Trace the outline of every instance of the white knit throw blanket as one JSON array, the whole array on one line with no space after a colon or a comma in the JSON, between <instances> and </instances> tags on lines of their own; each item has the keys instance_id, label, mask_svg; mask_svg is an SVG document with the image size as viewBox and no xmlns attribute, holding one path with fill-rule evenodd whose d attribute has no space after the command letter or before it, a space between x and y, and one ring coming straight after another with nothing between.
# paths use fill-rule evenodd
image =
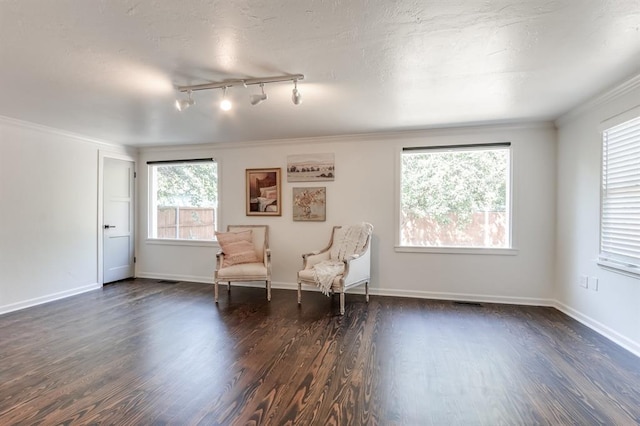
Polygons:
<instances>
[{"instance_id":1,"label":"white knit throw blanket","mask_svg":"<svg viewBox=\"0 0 640 426\"><path fill-rule=\"evenodd\" d=\"M330 254L330 259L316 264L313 268L314 280L324 295L328 296L334 280L339 275L343 273L345 265L343 260L354 254L359 254L363 251L370 233L371 232L370 225L364 224L346 226L336 230Z\"/></svg>"}]
</instances>

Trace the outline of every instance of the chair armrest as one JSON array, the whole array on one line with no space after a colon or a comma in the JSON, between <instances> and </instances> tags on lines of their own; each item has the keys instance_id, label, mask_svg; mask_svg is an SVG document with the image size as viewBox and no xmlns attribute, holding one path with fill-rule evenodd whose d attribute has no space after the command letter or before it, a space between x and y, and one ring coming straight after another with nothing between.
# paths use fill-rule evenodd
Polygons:
<instances>
[{"instance_id":1,"label":"chair armrest","mask_svg":"<svg viewBox=\"0 0 640 426\"><path fill-rule=\"evenodd\" d=\"M220 270L224 260L224 252L221 250L216 253L216 270Z\"/></svg>"},{"instance_id":2,"label":"chair armrest","mask_svg":"<svg viewBox=\"0 0 640 426\"><path fill-rule=\"evenodd\" d=\"M370 267L371 263L370 254L370 248L367 248L366 251L360 254L353 255L344 260L345 266L344 278L345 280L345 285L351 283L370 279Z\"/></svg>"},{"instance_id":3,"label":"chair armrest","mask_svg":"<svg viewBox=\"0 0 640 426\"><path fill-rule=\"evenodd\" d=\"M264 266L267 268L267 279L270 280L271 274L271 252L270 248L265 247L263 255Z\"/></svg>"},{"instance_id":4,"label":"chair armrest","mask_svg":"<svg viewBox=\"0 0 640 426\"><path fill-rule=\"evenodd\" d=\"M330 251L323 251L319 252L315 252L308 253L302 255L303 259L303 269L310 269L316 264L322 261L330 259Z\"/></svg>"}]
</instances>

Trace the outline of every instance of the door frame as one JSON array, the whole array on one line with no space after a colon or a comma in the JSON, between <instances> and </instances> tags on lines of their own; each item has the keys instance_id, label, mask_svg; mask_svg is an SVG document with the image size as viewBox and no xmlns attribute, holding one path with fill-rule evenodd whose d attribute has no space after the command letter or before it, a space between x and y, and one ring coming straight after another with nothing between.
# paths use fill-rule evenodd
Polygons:
<instances>
[{"instance_id":1,"label":"door frame","mask_svg":"<svg viewBox=\"0 0 640 426\"><path fill-rule=\"evenodd\" d=\"M133 214L132 234L134 249L134 257L137 250L137 226L138 222L137 213L137 183L135 177L137 173L137 159L132 155L107 151L99 150L98 155L98 198L97 202L98 206L97 229L97 264L98 268L97 275L97 281L100 286L104 286L104 206L104 164L106 158L132 162L134 167L133 200L132 204ZM134 278L136 273L135 262L134 264Z\"/></svg>"}]
</instances>

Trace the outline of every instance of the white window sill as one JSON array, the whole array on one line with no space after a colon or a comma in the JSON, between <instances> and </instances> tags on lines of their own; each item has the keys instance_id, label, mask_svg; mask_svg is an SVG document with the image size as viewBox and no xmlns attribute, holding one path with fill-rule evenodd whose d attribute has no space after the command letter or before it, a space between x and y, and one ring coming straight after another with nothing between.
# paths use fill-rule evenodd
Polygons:
<instances>
[{"instance_id":1,"label":"white window sill","mask_svg":"<svg viewBox=\"0 0 640 426\"><path fill-rule=\"evenodd\" d=\"M636 266L631 265L627 265L616 262L611 261L604 259L598 259L597 264L601 267L612 272L622 274L633 278L640 279L640 268Z\"/></svg>"},{"instance_id":2,"label":"white window sill","mask_svg":"<svg viewBox=\"0 0 640 426\"><path fill-rule=\"evenodd\" d=\"M395 246L395 251L398 252L427 253L450 254L488 255L495 255L514 256L518 254L519 250L514 248L479 248L457 247L430 247L408 246Z\"/></svg>"},{"instance_id":3,"label":"white window sill","mask_svg":"<svg viewBox=\"0 0 640 426\"><path fill-rule=\"evenodd\" d=\"M145 241L146 244L151 245L183 246L204 247L219 247L218 241L214 240L192 240L170 239L161 239L147 238Z\"/></svg>"}]
</instances>

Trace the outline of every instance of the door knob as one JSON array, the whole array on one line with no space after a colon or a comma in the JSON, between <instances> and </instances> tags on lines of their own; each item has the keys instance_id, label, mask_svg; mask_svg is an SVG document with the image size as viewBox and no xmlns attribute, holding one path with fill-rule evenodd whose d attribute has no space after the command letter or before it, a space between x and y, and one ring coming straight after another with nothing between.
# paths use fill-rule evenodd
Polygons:
<instances>
[{"instance_id":1,"label":"door knob","mask_svg":"<svg viewBox=\"0 0 640 426\"><path fill-rule=\"evenodd\" d=\"M114 228L117 226L108 225L104 225L104 229Z\"/></svg>"}]
</instances>

